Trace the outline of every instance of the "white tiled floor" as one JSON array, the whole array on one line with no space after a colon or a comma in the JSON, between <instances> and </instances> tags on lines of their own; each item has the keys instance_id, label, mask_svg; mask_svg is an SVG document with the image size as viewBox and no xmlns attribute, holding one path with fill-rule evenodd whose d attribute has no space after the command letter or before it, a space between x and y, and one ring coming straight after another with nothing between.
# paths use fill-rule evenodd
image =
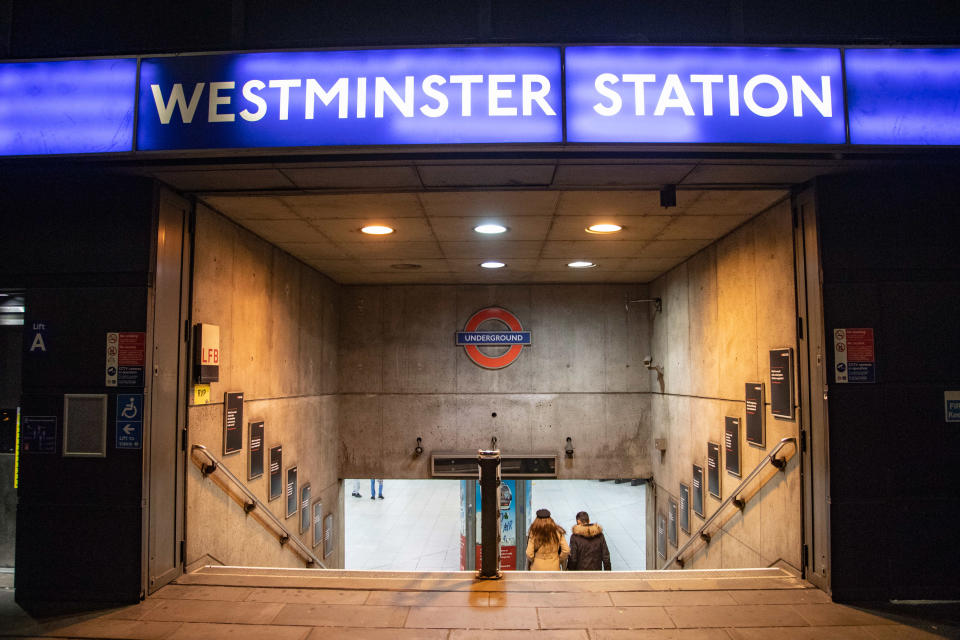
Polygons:
<instances>
[{"instance_id":1,"label":"white tiled floor","mask_svg":"<svg viewBox=\"0 0 960 640\"><path fill-rule=\"evenodd\" d=\"M345 548L347 569L406 570L459 570L459 515L460 483L456 480L385 480L383 490L385 500L369 500L369 479L360 481L361 498L350 497L354 481L346 480ZM560 525L570 533L577 511L588 510L592 520L603 526L614 570L645 570L645 487L592 480L541 480L533 482L532 509L549 508Z\"/></svg>"}]
</instances>

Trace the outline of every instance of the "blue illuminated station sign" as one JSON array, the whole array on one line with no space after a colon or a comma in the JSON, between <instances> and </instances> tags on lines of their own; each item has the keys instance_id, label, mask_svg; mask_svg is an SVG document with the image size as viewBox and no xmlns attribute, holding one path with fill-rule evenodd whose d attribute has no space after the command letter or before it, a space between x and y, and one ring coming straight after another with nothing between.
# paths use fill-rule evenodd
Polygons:
<instances>
[{"instance_id":1,"label":"blue illuminated station sign","mask_svg":"<svg viewBox=\"0 0 960 640\"><path fill-rule=\"evenodd\" d=\"M137 148L141 150L256 147L541 142L562 142L561 54L559 48L527 47L496 47L269 53L152 58L141 61Z\"/></svg>"},{"instance_id":2,"label":"blue illuminated station sign","mask_svg":"<svg viewBox=\"0 0 960 640\"><path fill-rule=\"evenodd\" d=\"M884 145L960 145L960 49L872 49L668 46L530 46L254 53L0 63L0 156L145 152L208 149L469 144L562 143Z\"/></svg>"}]
</instances>

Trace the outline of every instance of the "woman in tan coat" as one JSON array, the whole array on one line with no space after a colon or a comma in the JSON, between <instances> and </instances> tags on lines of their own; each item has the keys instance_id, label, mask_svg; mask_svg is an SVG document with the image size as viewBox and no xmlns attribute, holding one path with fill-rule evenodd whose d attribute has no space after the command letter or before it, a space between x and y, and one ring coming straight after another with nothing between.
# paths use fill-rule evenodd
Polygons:
<instances>
[{"instance_id":1,"label":"woman in tan coat","mask_svg":"<svg viewBox=\"0 0 960 640\"><path fill-rule=\"evenodd\" d=\"M565 538L565 530L552 519L549 510L541 509L536 512L536 518L529 528L526 553L529 563L529 569L536 571L559 571L570 550Z\"/></svg>"}]
</instances>

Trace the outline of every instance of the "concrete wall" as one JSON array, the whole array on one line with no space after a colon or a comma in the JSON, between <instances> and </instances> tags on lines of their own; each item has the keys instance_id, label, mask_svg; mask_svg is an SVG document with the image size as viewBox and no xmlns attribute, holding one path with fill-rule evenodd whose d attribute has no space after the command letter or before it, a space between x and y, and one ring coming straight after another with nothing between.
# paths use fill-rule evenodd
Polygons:
<instances>
[{"instance_id":1,"label":"concrete wall","mask_svg":"<svg viewBox=\"0 0 960 640\"><path fill-rule=\"evenodd\" d=\"M649 377L641 362L649 349L649 305L624 303L647 295L645 285L535 285L467 286L360 286L343 288L340 337L340 451L341 477L429 478L430 452L475 450L489 447L493 436L503 452L563 452L566 437L571 437L576 451L573 459L560 458L559 478L644 477L650 475L649 440ZM512 365L500 370L483 369L468 359L463 348L454 345L454 335L474 312L487 306L500 306L512 311L532 334L533 344ZM422 437L426 455L413 457L417 436Z\"/></svg>"},{"instance_id":2,"label":"concrete wall","mask_svg":"<svg viewBox=\"0 0 960 640\"><path fill-rule=\"evenodd\" d=\"M654 450L651 456L656 485L656 509L667 514L669 496L679 501L679 483L691 484L693 463L706 467L707 441L723 444L724 416L741 417L741 471L744 476L756 466L766 451L746 444L744 433L744 384L764 381L766 393L766 441L768 449L781 438L798 435L797 421L774 419L769 408L769 349L796 347L794 264L790 203L785 201L770 209L651 283L651 294L663 298L663 310L652 321L652 357L664 367L664 390L655 383L651 406L652 437L668 440L665 456ZM686 562L688 568L760 567L782 562L799 570L801 549L801 495L799 456L794 456L784 474L777 474L741 512L728 521L724 532ZM742 480L725 472L721 454L721 494L724 499ZM704 491L705 517L709 517L721 502ZM705 521L691 512L689 529L694 533ZM668 558L677 550L668 544ZM689 537L681 531L679 545ZM647 567L654 568L653 557ZM656 567L664 565L658 557Z\"/></svg>"},{"instance_id":3,"label":"concrete wall","mask_svg":"<svg viewBox=\"0 0 960 640\"><path fill-rule=\"evenodd\" d=\"M282 443L284 468L297 464L299 484L310 482L313 500L322 499L325 513L332 512L342 532L336 449L338 439L337 372L338 285L218 214L201 206L197 211L193 313L193 321L219 325L221 354L220 381L211 385L212 404L189 407L189 442L204 444L219 458L222 453L224 392L245 393L244 422L264 419L266 448ZM204 481L195 464L187 463L187 567L204 562L272 566L303 566L296 554L284 548L209 479ZM244 451L224 458L227 466L238 478L247 479L247 427L244 423ZM285 519L285 498L268 503L272 511L295 535L298 530L298 518ZM268 502L268 473L246 484L264 502ZM323 561L333 568L342 566L342 536L336 535L339 550ZM310 545L309 531L301 538Z\"/></svg>"}]
</instances>

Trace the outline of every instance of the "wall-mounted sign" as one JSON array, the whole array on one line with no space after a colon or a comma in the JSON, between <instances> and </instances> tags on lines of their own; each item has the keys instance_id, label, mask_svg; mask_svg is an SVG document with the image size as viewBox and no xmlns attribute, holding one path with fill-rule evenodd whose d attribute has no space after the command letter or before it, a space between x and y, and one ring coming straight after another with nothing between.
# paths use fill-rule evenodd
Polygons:
<instances>
[{"instance_id":1,"label":"wall-mounted sign","mask_svg":"<svg viewBox=\"0 0 960 640\"><path fill-rule=\"evenodd\" d=\"M202 405L209 404L211 400L211 388L210 384L198 384L194 386L194 390L193 405Z\"/></svg>"},{"instance_id":2,"label":"wall-mounted sign","mask_svg":"<svg viewBox=\"0 0 960 640\"><path fill-rule=\"evenodd\" d=\"M144 387L145 357L145 332L107 332L106 337L105 372L106 372L105 387Z\"/></svg>"},{"instance_id":3,"label":"wall-mounted sign","mask_svg":"<svg viewBox=\"0 0 960 640\"><path fill-rule=\"evenodd\" d=\"M280 498L283 492L282 469L282 445L277 445L270 448L269 453L269 485L268 502Z\"/></svg>"},{"instance_id":4,"label":"wall-mounted sign","mask_svg":"<svg viewBox=\"0 0 960 640\"><path fill-rule=\"evenodd\" d=\"M690 500L690 490L689 486L683 483L680 483L679 512L679 526L682 531L687 534L690 534L689 522Z\"/></svg>"},{"instance_id":5,"label":"wall-mounted sign","mask_svg":"<svg viewBox=\"0 0 960 640\"><path fill-rule=\"evenodd\" d=\"M770 375L771 412L774 417L785 419L793 419L794 415L793 353L793 348L782 348L769 351Z\"/></svg>"},{"instance_id":6,"label":"wall-mounted sign","mask_svg":"<svg viewBox=\"0 0 960 640\"><path fill-rule=\"evenodd\" d=\"M719 468L720 468L720 444L708 441L707 450L707 487L708 493L718 499L721 499L721 488Z\"/></svg>"},{"instance_id":7,"label":"wall-mounted sign","mask_svg":"<svg viewBox=\"0 0 960 640\"><path fill-rule=\"evenodd\" d=\"M855 144L932 145L960 145L960 103L956 100L960 84L960 49L846 49L845 57L849 111L850 141Z\"/></svg>"},{"instance_id":8,"label":"wall-mounted sign","mask_svg":"<svg viewBox=\"0 0 960 640\"><path fill-rule=\"evenodd\" d=\"M519 356L524 347L532 344L531 332L524 331L519 319L512 313L500 307L489 307L476 312L467 320L463 331L456 332L456 346L463 346L469 359L479 366L489 369L500 369L513 363ZM506 331L492 329L505 327Z\"/></svg>"},{"instance_id":9,"label":"wall-mounted sign","mask_svg":"<svg viewBox=\"0 0 960 640\"><path fill-rule=\"evenodd\" d=\"M944 391L945 409L945 422L960 422L960 391Z\"/></svg>"},{"instance_id":10,"label":"wall-mounted sign","mask_svg":"<svg viewBox=\"0 0 960 640\"><path fill-rule=\"evenodd\" d=\"M311 487L310 483L304 483L300 489L300 512L299 533L303 534L309 530L311 522L311 514L310 510L311 498Z\"/></svg>"},{"instance_id":11,"label":"wall-mounted sign","mask_svg":"<svg viewBox=\"0 0 960 640\"><path fill-rule=\"evenodd\" d=\"M252 480L263 475L264 471L264 423L263 420L249 423L248 428L248 458L249 462L248 467L248 480Z\"/></svg>"},{"instance_id":12,"label":"wall-mounted sign","mask_svg":"<svg viewBox=\"0 0 960 640\"><path fill-rule=\"evenodd\" d=\"M195 326L194 345L194 378L197 383L219 382L220 348L220 329L218 325L200 323Z\"/></svg>"},{"instance_id":13,"label":"wall-mounted sign","mask_svg":"<svg viewBox=\"0 0 960 640\"><path fill-rule=\"evenodd\" d=\"M694 464L692 474L692 509L694 513L702 518L705 518L704 509L703 470L702 466Z\"/></svg>"},{"instance_id":14,"label":"wall-mounted sign","mask_svg":"<svg viewBox=\"0 0 960 640\"><path fill-rule=\"evenodd\" d=\"M57 416L22 416L20 431L20 450L24 453L44 453L51 454L56 453L57 433Z\"/></svg>"},{"instance_id":15,"label":"wall-mounted sign","mask_svg":"<svg viewBox=\"0 0 960 640\"><path fill-rule=\"evenodd\" d=\"M666 560L666 516L662 511L658 511L657 516L657 527L656 531L657 539L656 538L657 555Z\"/></svg>"},{"instance_id":16,"label":"wall-mounted sign","mask_svg":"<svg viewBox=\"0 0 960 640\"><path fill-rule=\"evenodd\" d=\"M765 410L764 387L763 383L745 383L745 422L746 440L749 444L760 447L765 447Z\"/></svg>"},{"instance_id":17,"label":"wall-mounted sign","mask_svg":"<svg viewBox=\"0 0 960 640\"><path fill-rule=\"evenodd\" d=\"M32 324L32 338L28 339L29 344L27 350L27 354L47 354L49 338L49 327L47 322L43 321L34 321Z\"/></svg>"},{"instance_id":18,"label":"wall-mounted sign","mask_svg":"<svg viewBox=\"0 0 960 640\"><path fill-rule=\"evenodd\" d=\"M316 548L323 540L323 506L321 500L316 500L312 506L312 525L313 529L312 538L312 548Z\"/></svg>"},{"instance_id":19,"label":"wall-mounted sign","mask_svg":"<svg viewBox=\"0 0 960 640\"><path fill-rule=\"evenodd\" d=\"M671 546L675 548L678 546L678 503L674 498L670 497L668 501L668 541Z\"/></svg>"},{"instance_id":20,"label":"wall-mounted sign","mask_svg":"<svg viewBox=\"0 0 960 640\"><path fill-rule=\"evenodd\" d=\"M334 538L333 533L334 521L334 517L332 513L330 513L325 516L324 523L324 534L323 532L324 548L323 552L325 558L331 555L334 549Z\"/></svg>"},{"instance_id":21,"label":"wall-mounted sign","mask_svg":"<svg viewBox=\"0 0 960 640\"><path fill-rule=\"evenodd\" d=\"M238 452L242 450L243 402L244 396L243 392L235 393L228 392L224 394L224 417L223 454L227 455Z\"/></svg>"},{"instance_id":22,"label":"wall-mounted sign","mask_svg":"<svg viewBox=\"0 0 960 640\"><path fill-rule=\"evenodd\" d=\"M813 48L601 46L565 48L565 82L567 117L567 138L569 142L717 143L793 143L844 144L845 133L841 55L839 49Z\"/></svg>"},{"instance_id":23,"label":"wall-mounted sign","mask_svg":"<svg viewBox=\"0 0 960 640\"><path fill-rule=\"evenodd\" d=\"M117 449L142 449L144 394L125 394L121 393L116 395L116 430L115 445Z\"/></svg>"},{"instance_id":24,"label":"wall-mounted sign","mask_svg":"<svg viewBox=\"0 0 960 640\"><path fill-rule=\"evenodd\" d=\"M876 383L876 362L874 342L874 330L870 328L839 328L833 330L835 383Z\"/></svg>"},{"instance_id":25,"label":"wall-mounted sign","mask_svg":"<svg viewBox=\"0 0 960 640\"><path fill-rule=\"evenodd\" d=\"M140 150L351 145L546 142L562 142L561 56L559 47L480 47L476 48L449 48L229 54L146 58L141 61L137 146Z\"/></svg>"},{"instance_id":26,"label":"wall-mounted sign","mask_svg":"<svg viewBox=\"0 0 960 640\"><path fill-rule=\"evenodd\" d=\"M735 476L740 477L741 473L740 458L740 417L735 417L725 416L725 423L724 441L725 457L725 468L728 473Z\"/></svg>"},{"instance_id":27,"label":"wall-mounted sign","mask_svg":"<svg viewBox=\"0 0 960 640\"><path fill-rule=\"evenodd\" d=\"M133 58L111 59L0 63L0 155L34 155L127 152L132 150L134 126L134 102L137 78L137 60Z\"/></svg>"},{"instance_id":28,"label":"wall-mounted sign","mask_svg":"<svg viewBox=\"0 0 960 640\"><path fill-rule=\"evenodd\" d=\"M287 518L291 517L296 514L298 509L297 476L298 471L296 466L291 466L286 471L285 495L286 497L286 512L285 514Z\"/></svg>"}]
</instances>

